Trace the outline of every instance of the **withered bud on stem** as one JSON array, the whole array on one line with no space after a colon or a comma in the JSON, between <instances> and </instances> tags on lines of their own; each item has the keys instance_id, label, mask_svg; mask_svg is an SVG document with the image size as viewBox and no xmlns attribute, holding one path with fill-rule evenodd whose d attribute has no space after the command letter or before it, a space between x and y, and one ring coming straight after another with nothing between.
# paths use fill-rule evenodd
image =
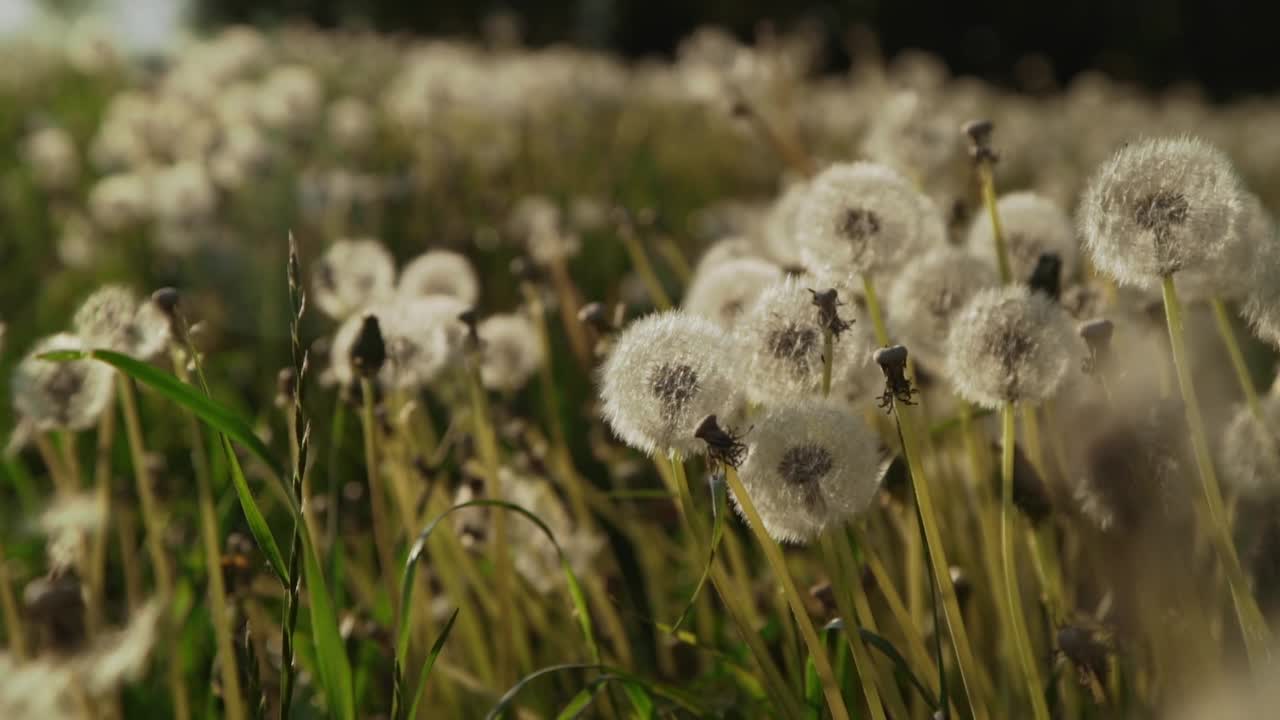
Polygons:
<instances>
[{"instance_id":1,"label":"withered bud on stem","mask_svg":"<svg viewBox=\"0 0 1280 720\"><path fill-rule=\"evenodd\" d=\"M1059 301L1061 294L1061 285L1062 263L1061 258L1055 253L1047 252L1039 255L1037 262L1028 280L1028 284L1033 292L1040 292L1055 302Z\"/></svg>"},{"instance_id":2,"label":"withered bud on stem","mask_svg":"<svg viewBox=\"0 0 1280 720\"><path fill-rule=\"evenodd\" d=\"M879 407L890 413L897 402L909 405L915 404L912 399L918 392L906 376L906 368L908 352L904 346L895 345L876 350L873 357L884 373L886 380L885 388L879 400Z\"/></svg>"},{"instance_id":3,"label":"withered bud on stem","mask_svg":"<svg viewBox=\"0 0 1280 720\"><path fill-rule=\"evenodd\" d=\"M832 288L821 291L809 290L813 297L812 303L818 310L818 324L823 330L828 331L837 339L840 335L851 327L854 321L846 321L839 316L838 308L844 304L839 300L837 289Z\"/></svg>"},{"instance_id":4,"label":"withered bud on stem","mask_svg":"<svg viewBox=\"0 0 1280 720\"><path fill-rule=\"evenodd\" d=\"M707 456L712 462L734 467L739 466L747 453L747 446L741 442L741 436L730 430L722 429L719 425L716 415L712 414L705 417L699 424L693 436L707 444Z\"/></svg>"},{"instance_id":5,"label":"withered bud on stem","mask_svg":"<svg viewBox=\"0 0 1280 720\"><path fill-rule=\"evenodd\" d=\"M387 358L386 349L383 337L377 317L373 315L366 315L363 320L358 336L351 350L351 358L352 364L357 373L364 378L371 379L375 377L385 363Z\"/></svg>"},{"instance_id":6,"label":"withered bud on stem","mask_svg":"<svg viewBox=\"0 0 1280 720\"><path fill-rule=\"evenodd\" d=\"M990 146L994 127L993 121L982 119L967 122L962 127L962 131L969 140L969 153L975 162L984 162L994 164L998 159L998 153Z\"/></svg>"}]
</instances>

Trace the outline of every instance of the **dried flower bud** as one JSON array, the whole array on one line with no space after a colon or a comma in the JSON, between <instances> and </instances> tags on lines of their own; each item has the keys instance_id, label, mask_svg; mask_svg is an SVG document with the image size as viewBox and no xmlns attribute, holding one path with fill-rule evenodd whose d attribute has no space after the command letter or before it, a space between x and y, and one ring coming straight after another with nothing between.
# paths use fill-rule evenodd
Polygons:
<instances>
[{"instance_id":1,"label":"dried flower bud","mask_svg":"<svg viewBox=\"0 0 1280 720\"><path fill-rule=\"evenodd\" d=\"M741 479L768 533L778 541L804 543L814 540L828 528L838 527L869 507L879 487L882 470L876 437L852 411L831 401L811 400L782 404L771 408L756 424L750 436L750 449L741 469Z\"/></svg>"},{"instance_id":2,"label":"dried flower bud","mask_svg":"<svg viewBox=\"0 0 1280 720\"><path fill-rule=\"evenodd\" d=\"M961 127L962 133L969 139L969 154L976 161L993 163L998 159L998 155L992 147L991 142L994 129L993 121L982 119L967 122Z\"/></svg>"},{"instance_id":3,"label":"dried flower bud","mask_svg":"<svg viewBox=\"0 0 1280 720\"><path fill-rule=\"evenodd\" d=\"M1042 253L1039 258L1027 282L1030 289L1034 292L1038 292L1056 302L1061 298L1061 273L1062 263L1057 253Z\"/></svg>"},{"instance_id":4,"label":"dried flower bud","mask_svg":"<svg viewBox=\"0 0 1280 720\"><path fill-rule=\"evenodd\" d=\"M153 292L151 296L151 301L163 312L171 318L177 312L181 296L178 290L172 287L163 287Z\"/></svg>"},{"instance_id":5,"label":"dried flower bud","mask_svg":"<svg viewBox=\"0 0 1280 720\"><path fill-rule=\"evenodd\" d=\"M1240 184L1226 155L1196 138L1144 140L1121 149L1095 173L1084 194L1080 214L1080 227L1094 266L1123 285L1150 288L1159 285L1162 277L1184 270L1203 270L1219 263L1222 252L1241 220L1243 195Z\"/></svg>"},{"instance_id":6,"label":"dried flower bud","mask_svg":"<svg viewBox=\"0 0 1280 720\"><path fill-rule=\"evenodd\" d=\"M373 379L382 368L387 358L386 348L378 320L375 315L369 314L362 319L359 333L350 351L351 362L357 374L366 379Z\"/></svg>"},{"instance_id":7,"label":"dried flower bud","mask_svg":"<svg viewBox=\"0 0 1280 720\"><path fill-rule=\"evenodd\" d=\"M958 315L947 341L947 372L961 397L985 407L997 408L1008 402L1039 401L1052 396L1082 352L1076 345L1070 318L1061 308L1039 293L1031 293L1024 285L985 290L975 295Z\"/></svg>"}]
</instances>

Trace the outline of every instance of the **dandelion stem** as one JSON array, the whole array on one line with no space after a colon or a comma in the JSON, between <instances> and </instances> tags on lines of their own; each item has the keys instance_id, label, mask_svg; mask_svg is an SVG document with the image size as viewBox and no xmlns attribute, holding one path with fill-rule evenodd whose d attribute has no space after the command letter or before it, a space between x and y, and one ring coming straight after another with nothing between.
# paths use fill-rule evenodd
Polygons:
<instances>
[{"instance_id":1,"label":"dandelion stem","mask_svg":"<svg viewBox=\"0 0 1280 720\"><path fill-rule=\"evenodd\" d=\"M88 584L90 595L88 607L88 617L91 633L95 633L102 627L106 561L109 542L109 523L103 523L94 534L89 561ZM110 517L111 493L111 451L115 437L116 415L112 412L104 412L98 420L97 443L94 465L94 484L97 501L103 510L105 517Z\"/></svg>"},{"instance_id":2,"label":"dandelion stem","mask_svg":"<svg viewBox=\"0 0 1280 720\"><path fill-rule=\"evenodd\" d=\"M117 388L125 421L125 427L142 514L148 550L152 561L158 592L166 605L173 600L173 576L163 544L164 525L159 506L151 487L151 480L147 472L142 430L132 382L122 374L117 373ZM173 713L176 720L185 720L191 716L180 661L180 636L176 633L167 633L169 640L170 661L167 665L167 672L173 704ZM164 620L166 627L173 622L166 611Z\"/></svg>"},{"instance_id":3,"label":"dandelion stem","mask_svg":"<svg viewBox=\"0 0 1280 720\"><path fill-rule=\"evenodd\" d=\"M1013 280L1007 245L997 206L993 167L990 160L981 159L976 162L976 167L983 203L990 217L998 270L1002 284L1010 284Z\"/></svg>"},{"instance_id":4,"label":"dandelion stem","mask_svg":"<svg viewBox=\"0 0 1280 720\"><path fill-rule=\"evenodd\" d=\"M389 535L391 527L381 480L378 451L377 432L374 405L374 385L369 379L364 378L360 380L362 403L362 425L364 450L373 534L383 582L387 585L387 590L394 614L398 613L398 593L395 578L396 566L392 541Z\"/></svg>"},{"instance_id":5,"label":"dandelion stem","mask_svg":"<svg viewBox=\"0 0 1280 720\"><path fill-rule=\"evenodd\" d=\"M868 274L862 277L867 308L873 324L877 344L887 348L891 344L873 280Z\"/></svg>"},{"instance_id":6,"label":"dandelion stem","mask_svg":"<svg viewBox=\"0 0 1280 720\"><path fill-rule=\"evenodd\" d=\"M1005 403L1002 410L1002 459L1001 466L1002 488L1001 521L1001 549L1005 589L1016 654L1021 665L1031 701L1033 716L1036 720L1046 720L1050 718L1024 617L1018 581L1013 542L1013 526L1016 520L1013 499L1014 456L1016 437L1015 408L1013 403Z\"/></svg>"},{"instance_id":7,"label":"dandelion stem","mask_svg":"<svg viewBox=\"0 0 1280 720\"><path fill-rule=\"evenodd\" d=\"M834 332L829 328L824 328L823 337L823 357L822 392L824 397L829 396L830 392L833 361L833 340Z\"/></svg>"},{"instance_id":8,"label":"dandelion stem","mask_svg":"<svg viewBox=\"0 0 1280 720\"><path fill-rule=\"evenodd\" d=\"M672 308L672 301L663 287L634 230L629 227L624 227L619 230L619 235L630 258L633 267L645 285L655 306L660 310L667 310Z\"/></svg>"},{"instance_id":9,"label":"dandelion stem","mask_svg":"<svg viewBox=\"0 0 1280 720\"><path fill-rule=\"evenodd\" d=\"M825 565L833 571L836 603L841 616L845 621L844 635L854 659L855 668L872 718L885 720L886 716L874 678L875 669L858 628L865 626L875 631L874 619L857 571L856 562L843 533L823 533L820 539ZM899 697L895 703L894 717L906 717L902 702ZM886 687L886 694L896 693L896 688Z\"/></svg>"},{"instance_id":10,"label":"dandelion stem","mask_svg":"<svg viewBox=\"0 0 1280 720\"><path fill-rule=\"evenodd\" d=\"M1205 497L1211 527L1211 534L1224 567L1251 664L1255 668L1262 667L1268 659L1271 633L1250 591L1247 579L1233 544L1224 503L1214 467L1186 352L1182 312L1172 275L1165 275L1162 284L1164 305L1174 363L1183 400L1197 465Z\"/></svg>"},{"instance_id":11,"label":"dandelion stem","mask_svg":"<svg viewBox=\"0 0 1280 720\"><path fill-rule=\"evenodd\" d=\"M971 715L978 720L989 718L979 685L979 671L960 609L951 575L934 504L910 416L899 404L895 404L894 409L899 437L904 451L928 550L928 559L942 599L944 612L965 691L968 697Z\"/></svg>"},{"instance_id":12,"label":"dandelion stem","mask_svg":"<svg viewBox=\"0 0 1280 720\"><path fill-rule=\"evenodd\" d=\"M779 545L769 535L734 467L725 465L725 476L742 512L756 537L777 580L781 585L822 684L828 707L834 720L847 720L849 716L840 689L825 648L791 577Z\"/></svg>"},{"instance_id":13,"label":"dandelion stem","mask_svg":"<svg viewBox=\"0 0 1280 720\"><path fill-rule=\"evenodd\" d=\"M1218 331L1227 350L1235 373L1249 410L1256 422L1263 428L1267 425L1257 390L1245 360L1224 302L1215 296L1210 302Z\"/></svg>"},{"instance_id":14,"label":"dandelion stem","mask_svg":"<svg viewBox=\"0 0 1280 720\"><path fill-rule=\"evenodd\" d=\"M8 642L8 647L18 661L22 661L26 659L28 653L25 632L16 598L13 592L3 545L0 545L0 611L3 615Z\"/></svg>"}]
</instances>

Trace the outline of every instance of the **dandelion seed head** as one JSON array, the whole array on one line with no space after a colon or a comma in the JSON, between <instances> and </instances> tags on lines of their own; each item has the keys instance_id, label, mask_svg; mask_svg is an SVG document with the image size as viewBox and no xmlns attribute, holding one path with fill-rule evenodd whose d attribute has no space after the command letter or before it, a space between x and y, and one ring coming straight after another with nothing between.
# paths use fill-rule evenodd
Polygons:
<instances>
[{"instance_id":1,"label":"dandelion seed head","mask_svg":"<svg viewBox=\"0 0 1280 720\"><path fill-rule=\"evenodd\" d=\"M118 232L134 226L148 217L151 211L151 201L148 182L145 176L137 173L119 173L102 178L96 183L90 191L88 199L90 214L96 224L108 232Z\"/></svg>"},{"instance_id":2,"label":"dandelion seed head","mask_svg":"<svg viewBox=\"0 0 1280 720\"><path fill-rule=\"evenodd\" d=\"M328 136L337 149L349 152L359 151L367 147L377 131L375 115L367 103L357 97L347 96L336 100L328 107L326 124Z\"/></svg>"},{"instance_id":3,"label":"dandelion seed head","mask_svg":"<svg viewBox=\"0 0 1280 720\"><path fill-rule=\"evenodd\" d=\"M491 316L480 323L477 331L481 341L481 353L480 372L483 386L495 390L516 390L524 386L538 370L544 361L541 339L532 321L522 314L501 314Z\"/></svg>"},{"instance_id":4,"label":"dandelion seed head","mask_svg":"<svg viewBox=\"0 0 1280 720\"><path fill-rule=\"evenodd\" d=\"M1158 286L1163 276L1185 270L1199 270L1217 263L1226 244L1235 232L1242 213L1242 190L1230 162L1222 152L1195 138L1148 139L1124 147L1096 171L1083 195L1079 216L1086 249L1096 267L1123 285L1149 288Z\"/></svg>"},{"instance_id":5,"label":"dandelion seed head","mask_svg":"<svg viewBox=\"0 0 1280 720\"><path fill-rule=\"evenodd\" d=\"M310 298L319 309L331 318L342 320L375 303L386 299L392 294L395 277L394 259L381 243L371 238L335 241L313 267Z\"/></svg>"},{"instance_id":6,"label":"dandelion seed head","mask_svg":"<svg viewBox=\"0 0 1280 720\"><path fill-rule=\"evenodd\" d=\"M565 228L560 208L546 196L532 195L521 199L513 209L507 223L509 231L524 242L529 255L535 264L544 267L566 260L576 255L581 249L579 238Z\"/></svg>"},{"instance_id":7,"label":"dandelion seed head","mask_svg":"<svg viewBox=\"0 0 1280 720\"><path fill-rule=\"evenodd\" d=\"M152 204L155 217L159 222L182 226L205 221L215 212L217 204L216 188L202 162L186 161L169 166L157 172L152 181L153 197Z\"/></svg>"},{"instance_id":8,"label":"dandelion seed head","mask_svg":"<svg viewBox=\"0 0 1280 720\"><path fill-rule=\"evenodd\" d=\"M412 390L421 388L436 378L440 372L458 357L466 330L456 318L469 306L451 297L435 296L409 300L398 299L377 304L368 308L365 313L353 315L343 322L335 334L330 349L330 362L334 380L345 386L354 382L360 377L351 361L351 352L359 336L366 314L378 318L386 355L386 359L376 378L382 387L395 390Z\"/></svg>"},{"instance_id":9,"label":"dandelion seed head","mask_svg":"<svg viewBox=\"0 0 1280 720\"><path fill-rule=\"evenodd\" d=\"M944 111L922 94L908 90L893 95L873 117L862 145L863 154L873 160L920 179L933 177L959 157L961 148L960 136L955 129L960 123L951 115Z\"/></svg>"},{"instance_id":10,"label":"dandelion seed head","mask_svg":"<svg viewBox=\"0 0 1280 720\"><path fill-rule=\"evenodd\" d=\"M732 328L740 317L753 303L764 288L783 278L783 271L771 262L756 258L740 258L719 263L704 269L700 269L691 282L682 301L682 308L688 312L711 320L727 330Z\"/></svg>"},{"instance_id":11,"label":"dandelion seed head","mask_svg":"<svg viewBox=\"0 0 1280 720\"><path fill-rule=\"evenodd\" d=\"M814 306L810 280L788 277L766 288L735 326L734 333L740 347L737 357L747 394L752 401L765 404L820 392L824 368L824 329L819 321L818 308ZM833 342L832 373L834 392L842 392L840 379L858 376L855 369L864 367L871 350L867 337L860 329L870 324L858 320L851 330ZM847 319L855 318L856 308L850 303L839 308Z\"/></svg>"},{"instance_id":12,"label":"dandelion seed head","mask_svg":"<svg viewBox=\"0 0 1280 720\"><path fill-rule=\"evenodd\" d=\"M847 163L830 166L813 179L796 219L798 245L807 266L817 268L839 268L853 275L879 274L900 266L906 259L927 248L944 244L946 233L941 216L929 198L921 193L905 178L886 166L869 163Z\"/></svg>"},{"instance_id":13,"label":"dandelion seed head","mask_svg":"<svg viewBox=\"0 0 1280 720\"><path fill-rule=\"evenodd\" d=\"M40 514L37 524L41 532L52 537L66 533L81 534L93 533L104 526L107 520L105 506L94 494L84 493L59 498Z\"/></svg>"},{"instance_id":14,"label":"dandelion seed head","mask_svg":"<svg viewBox=\"0 0 1280 720\"><path fill-rule=\"evenodd\" d=\"M402 297L411 298L437 296L451 297L468 306L475 304L479 296L479 281L471 262L464 256L455 252L443 250L431 250L410 261L402 270L396 292Z\"/></svg>"},{"instance_id":15,"label":"dandelion seed head","mask_svg":"<svg viewBox=\"0 0 1280 720\"><path fill-rule=\"evenodd\" d=\"M956 316L972 297L982 290L1000 284L992 263L961 250L941 245L908 261L890 287L885 308L889 325L916 357L931 367L941 367L947 338Z\"/></svg>"},{"instance_id":16,"label":"dandelion seed head","mask_svg":"<svg viewBox=\"0 0 1280 720\"><path fill-rule=\"evenodd\" d=\"M851 410L833 401L810 399L773 405L756 423L746 438L750 449L740 471L741 479L768 533L779 542L806 543L815 539L828 528L837 527L868 508L878 489L883 473L875 436Z\"/></svg>"},{"instance_id":17,"label":"dandelion seed head","mask_svg":"<svg viewBox=\"0 0 1280 720\"><path fill-rule=\"evenodd\" d=\"M600 391L604 416L615 434L627 444L646 453L674 451L686 457L702 453L703 443L694 437L698 423L709 414L725 418L736 417L741 403L739 389L740 379L733 376L731 368L735 347L723 330L708 320L679 311L668 311L647 316L631 323L619 336L600 372Z\"/></svg>"},{"instance_id":18,"label":"dandelion seed head","mask_svg":"<svg viewBox=\"0 0 1280 720\"><path fill-rule=\"evenodd\" d=\"M1266 425L1259 423L1246 405L1238 408L1224 430L1220 442L1225 481L1239 494L1280 496L1280 435L1275 431L1280 425L1280 395L1273 391L1260 400Z\"/></svg>"},{"instance_id":19,"label":"dandelion seed head","mask_svg":"<svg viewBox=\"0 0 1280 720\"><path fill-rule=\"evenodd\" d=\"M120 285L106 285L93 293L84 301L73 317L73 328L89 348L111 350L144 360L151 359L164 350L170 338L171 328L169 317L151 300L140 300L130 288Z\"/></svg>"},{"instance_id":20,"label":"dandelion seed head","mask_svg":"<svg viewBox=\"0 0 1280 720\"><path fill-rule=\"evenodd\" d=\"M1069 216L1053 200L1031 192L1017 192L1003 196L996 202L1013 276L1018 281L1027 281L1042 254L1054 252L1062 263L1062 278L1068 279L1074 278L1079 266L1079 251L1075 236L1075 229ZM993 228L989 212L978 212L971 225L967 237L968 250L995 266L996 256Z\"/></svg>"},{"instance_id":21,"label":"dandelion seed head","mask_svg":"<svg viewBox=\"0 0 1280 720\"><path fill-rule=\"evenodd\" d=\"M15 410L38 431L63 429L82 430L93 425L108 405L112 396L113 371L105 364L87 360L60 362L43 360L39 356L45 353L62 350L86 350L83 340L74 335L64 333L47 337L37 342L15 369L12 378L13 405Z\"/></svg>"},{"instance_id":22,"label":"dandelion seed head","mask_svg":"<svg viewBox=\"0 0 1280 720\"><path fill-rule=\"evenodd\" d=\"M22 149L24 158L36 183L45 190L54 191L67 190L74 185L80 174L80 160L74 141L69 132L59 127L45 127L34 132L24 140Z\"/></svg>"},{"instance_id":23,"label":"dandelion seed head","mask_svg":"<svg viewBox=\"0 0 1280 720\"><path fill-rule=\"evenodd\" d=\"M984 407L999 408L1006 402L1039 401L1052 396L1072 368L1079 368L1083 353L1070 318L1060 307L1040 293L1032 293L1024 285L981 290L957 313L945 346L947 372L961 397Z\"/></svg>"},{"instance_id":24,"label":"dandelion seed head","mask_svg":"<svg viewBox=\"0 0 1280 720\"><path fill-rule=\"evenodd\" d=\"M722 238L709 246L700 257L694 271L694 277L703 275L713 267L728 261L747 258L764 259L764 254L752 240L745 236L734 235Z\"/></svg>"},{"instance_id":25,"label":"dandelion seed head","mask_svg":"<svg viewBox=\"0 0 1280 720\"><path fill-rule=\"evenodd\" d=\"M764 218L763 233L763 245L769 256L776 262L783 265L796 265L801 263L803 259L798 240L800 230L799 225L803 218L801 213L811 183L802 180L790 183L769 208Z\"/></svg>"}]
</instances>

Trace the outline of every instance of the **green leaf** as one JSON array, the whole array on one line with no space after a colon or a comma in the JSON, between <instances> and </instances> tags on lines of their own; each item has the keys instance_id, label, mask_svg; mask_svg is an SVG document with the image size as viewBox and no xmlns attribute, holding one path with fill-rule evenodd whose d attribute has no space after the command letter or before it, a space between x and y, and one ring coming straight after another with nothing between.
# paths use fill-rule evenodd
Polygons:
<instances>
[{"instance_id":1,"label":"green leaf","mask_svg":"<svg viewBox=\"0 0 1280 720\"><path fill-rule=\"evenodd\" d=\"M97 349L88 351L71 350L50 352L41 355L42 360L63 361L93 359L111 365L133 379L155 390L168 399L189 409L208 425L242 445L270 468L277 478L284 478L283 467L266 446L252 431L250 426L235 413L179 379L148 364L114 351Z\"/></svg>"},{"instance_id":2,"label":"green leaf","mask_svg":"<svg viewBox=\"0 0 1280 720\"><path fill-rule=\"evenodd\" d=\"M715 559L718 546L723 533L727 496L726 484L722 482L717 482L712 484L713 497L712 502L713 526L709 552L707 560L699 580L686 606L672 627L672 632L678 632L681 627L693 610L697 600L709 577Z\"/></svg>"},{"instance_id":3,"label":"green leaf","mask_svg":"<svg viewBox=\"0 0 1280 720\"><path fill-rule=\"evenodd\" d=\"M434 642L419 674L419 678L408 713L405 717L411 720L417 717L417 710L435 662L442 651L460 610L456 608L441 630L437 638Z\"/></svg>"},{"instance_id":4,"label":"green leaf","mask_svg":"<svg viewBox=\"0 0 1280 720\"><path fill-rule=\"evenodd\" d=\"M229 464L231 478L249 529L258 546L262 551L273 571L283 584L287 587L291 581L288 567L265 518L253 497L236 454L227 436L220 434L220 439Z\"/></svg>"},{"instance_id":5,"label":"green leaf","mask_svg":"<svg viewBox=\"0 0 1280 720\"><path fill-rule=\"evenodd\" d=\"M350 663L340 633L335 608L325 580L322 567L309 534L302 525L301 537L303 541L304 559L304 573L310 608L312 632L316 655L317 666L332 716L347 720L355 720L353 687Z\"/></svg>"},{"instance_id":6,"label":"green leaf","mask_svg":"<svg viewBox=\"0 0 1280 720\"><path fill-rule=\"evenodd\" d=\"M621 684L624 692L630 700L638 718L642 720L651 720L654 716L655 708L652 698L642 685L624 680Z\"/></svg>"},{"instance_id":7,"label":"green leaf","mask_svg":"<svg viewBox=\"0 0 1280 720\"><path fill-rule=\"evenodd\" d=\"M938 700L923 682L913 672L905 658L889 640L868 629L859 627L858 632L863 641L889 658L900 672L911 682L931 709L936 711L939 707ZM844 630L844 622L838 618L827 624L824 630Z\"/></svg>"},{"instance_id":8,"label":"green leaf","mask_svg":"<svg viewBox=\"0 0 1280 720\"><path fill-rule=\"evenodd\" d=\"M556 720L574 720L582 714L603 688L605 684L598 682L594 682L578 692L562 710L556 715Z\"/></svg>"},{"instance_id":9,"label":"green leaf","mask_svg":"<svg viewBox=\"0 0 1280 720\"><path fill-rule=\"evenodd\" d=\"M546 536L556 549L566 581L568 591L583 634L592 658L598 662L600 657L584 593L564 553L549 527L539 518L528 510L509 502L489 499L478 499L453 506L430 521L416 539L407 556L401 579L401 596L399 615L397 620L396 663L403 667L409 644L410 618L417 563L425 551L427 541L439 523L452 513L468 507L483 506L493 507L516 513L532 521Z\"/></svg>"},{"instance_id":10,"label":"green leaf","mask_svg":"<svg viewBox=\"0 0 1280 720\"><path fill-rule=\"evenodd\" d=\"M592 683L602 686L609 682L622 682L637 685L650 695L654 695L667 699L694 716L702 716L707 714L706 710L698 705L696 701L681 690L659 683L654 683L616 668L598 664L578 664L570 663L550 666L537 670L522 678L504 694L486 716L486 720L493 720L501 716L513 704L516 697L528 684L544 676L558 672L573 670L584 670L599 671L603 674Z\"/></svg>"}]
</instances>

